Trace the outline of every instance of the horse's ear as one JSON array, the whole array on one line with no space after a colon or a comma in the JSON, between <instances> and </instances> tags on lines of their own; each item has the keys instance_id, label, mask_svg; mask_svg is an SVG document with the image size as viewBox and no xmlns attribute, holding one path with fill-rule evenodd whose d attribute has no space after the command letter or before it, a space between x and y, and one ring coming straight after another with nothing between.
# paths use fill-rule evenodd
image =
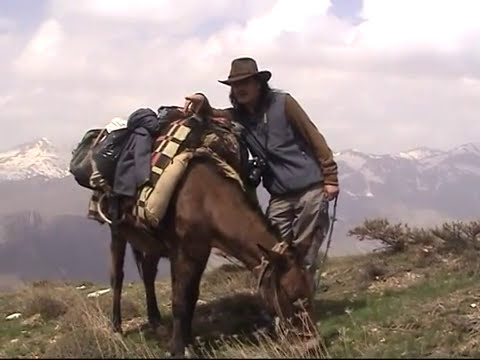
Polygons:
<instances>
[{"instance_id":1,"label":"horse's ear","mask_svg":"<svg viewBox=\"0 0 480 360\"><path fill-rule=\"evenodd\" d=\"M283 266L285 263L285 258L281 254L270 249L268 249L259 244L257 244L258 247L267 260L276 266Z\"/></svg>"}]
</instances>

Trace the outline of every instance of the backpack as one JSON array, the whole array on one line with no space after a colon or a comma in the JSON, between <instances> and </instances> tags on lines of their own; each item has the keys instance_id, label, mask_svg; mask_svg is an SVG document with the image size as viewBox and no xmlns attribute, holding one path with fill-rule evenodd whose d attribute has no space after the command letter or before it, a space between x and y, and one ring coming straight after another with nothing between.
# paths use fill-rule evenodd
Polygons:
<instances>
[{"instance_id":1,"label":"backpack","mask_svg":"<svg viewBox=\"0 0 480 360\"><path fill-rule=\"evenodd\" d=\"M103 129L92 129L87 131L77 146L72 152L72 157L69 166L69 172L71 173L78 184L83 187L94 190L90 184L90 177L92 173L91 155L91 151L94 144L97 139L100 135Z\"/></svg>"},{"instance_id":2,"label":"backpack","mask_svg":"<svg viewBox=\"0 0 480 360\"><path fill-rule=\"evenodd\" d=\"M106 136L93 148L92 157L95 162L98 171L111 187L113 186L117 164L123 149L130 135L130 130L126 128L122 128L106 133Z\"/></svg>"}]
</instances>

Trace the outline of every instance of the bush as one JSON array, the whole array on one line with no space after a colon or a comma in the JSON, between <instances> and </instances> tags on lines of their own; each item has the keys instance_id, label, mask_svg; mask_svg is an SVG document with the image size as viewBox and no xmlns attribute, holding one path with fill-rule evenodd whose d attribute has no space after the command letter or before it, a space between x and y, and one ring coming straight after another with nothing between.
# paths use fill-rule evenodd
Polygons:
<instances>
[{"instance_id":1,"label":"bush","mask_svg":"<svg viewBox=\"0 0 480 360\"><path fill-rule=\"evenodd\" d=\"M479 240L480 230L480 221L473 221L468 223L464 223L459 221L453 221L455 222L446 223L432 230L432 233L443 242L442 246L443 250L458 252L462 252L466 250L480 250L480 244Z\"/></svg>"},{"instance_id":2,"label":"bush","mask_svg":"<svg viewBox=\"0 0 480 360\"><path fill-rule=\"evenodd\" d=\"M373 240L380 241L384 247L393 252L400 252L406 250L409 246L416 245L428 246L435 248L439 251L452 252L463 252L468 250L472 250L476 251L480 250L480 221L473 221L466 223L459 221L448 223L444 223L442 226L431 229L417 228L411 228L406 224L398 223L393 225L386 219L382 218L366 219L363 224L352 229L348 233L348 235L357 237L359 241L368 240Z\"/></svg>"},{"instance_id":3,"label":"bush","mask_svg":"<svg viewBox=\"0 0 480 360\"><path fill-rule=\"evenodd\" d=\"M356 236L359 241L368 240L376 240L381 242L387 248L394 252L398 252L403 251L411 240L411 231L408 225L400 223L393 225L391 225L387 219L381 218L370 219L366 219L362 225L356 227L348 232L348 236Z\"/></svg>"},{"instance_id":4,"label":"bush","mask_svg":"<svg viewBox=\"0 0 480 360\"><path fill-rule=\"evenodd\" d=\"M26 294L22 300L23 306L23 311L26 316L32 316L37 314L41 315L42 319L46 320L50 320L58 318L66 313L68 309L67 303L55 295L53 291L45 290L40 291L38 290L33 290L30 294Z\"/></svg>"}]
</instances>

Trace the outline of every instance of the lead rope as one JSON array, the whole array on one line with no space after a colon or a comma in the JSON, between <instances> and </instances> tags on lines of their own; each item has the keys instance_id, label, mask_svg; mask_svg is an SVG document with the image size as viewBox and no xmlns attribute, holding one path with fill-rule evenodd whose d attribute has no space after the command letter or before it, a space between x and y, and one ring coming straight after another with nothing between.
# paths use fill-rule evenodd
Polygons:
<instances>
[{"instance_id":1,"label":"lead rope","mask_svg":"<svg viewBox=\"0 0 480 360\"><path fill-rule=\"evenodd\" d=\"M319 268L317 271L316 288L318 288L320 281L322 271L325 267L329 249L331 244L334 225L334 224L337 220L336 215L337 202L338 198L338 193L334 200L333 212L330 218L328 237L326 250Z\"/></svg>"}]
</instances>

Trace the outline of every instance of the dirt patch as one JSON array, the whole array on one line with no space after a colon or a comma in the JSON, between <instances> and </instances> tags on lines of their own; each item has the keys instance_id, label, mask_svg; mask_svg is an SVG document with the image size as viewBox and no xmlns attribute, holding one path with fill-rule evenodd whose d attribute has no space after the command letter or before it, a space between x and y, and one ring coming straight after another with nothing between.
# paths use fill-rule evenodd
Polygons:
<instances>
[{"instance_id":1,"label":"dirt patch","mask_svg":"<svg viewBox=\"0 0 480 360\"><path fill-rule=\"evenodd\" d=\"M376 277L375 281L371 283L368 287L367 292L382 293L386 290L399 289L404 289L409 287L423 280L425 275L412 272L402 272L402 273L384 278Z\"/></svg>"}]
</instances>

